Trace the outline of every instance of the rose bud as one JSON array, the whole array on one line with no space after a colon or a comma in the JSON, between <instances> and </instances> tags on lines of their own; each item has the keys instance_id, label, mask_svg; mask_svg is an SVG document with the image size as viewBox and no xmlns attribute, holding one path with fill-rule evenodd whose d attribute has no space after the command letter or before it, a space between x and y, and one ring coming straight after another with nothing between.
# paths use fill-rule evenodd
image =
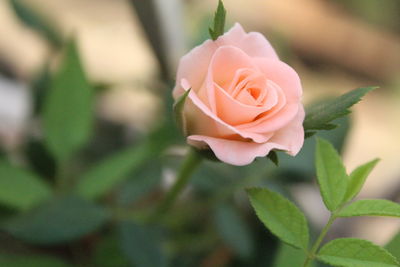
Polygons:
<instances>
[{"instance_id":1,"label":"rose bud","mask_svg":"<svg viewBox=\"0 0 400 267\"><path fill-rule=\"evenodd\" d=\"M187 143L199 149L211 149L218 159L232 165L248 165L257 157L264 157L272 150L282 150L293 156L297 154L303 145L304 139L303 121L305 115L303 106L301 102L302 94L302 87L298 74L289 66L280 60L269 42L258 32L245 33L240 24L236 23L234 27L215 41L209 40L198 46L181 58L177 72L176 85L173 91L174 100L177 100L189 90L182 109L183 125L183 131L187 137Z\"/></svg>"}]
</instances>

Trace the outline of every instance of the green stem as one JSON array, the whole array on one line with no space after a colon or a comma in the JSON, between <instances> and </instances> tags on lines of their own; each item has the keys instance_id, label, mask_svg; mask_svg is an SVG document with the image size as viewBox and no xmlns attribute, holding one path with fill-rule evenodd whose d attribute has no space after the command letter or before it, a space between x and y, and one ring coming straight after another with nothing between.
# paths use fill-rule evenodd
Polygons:
<instances>
[{"instance_id":1,"label":"green stem","mask_svg":"<svg viewBox=\"0 0 400 267\"><path fill-rule=\"evenodd\" d=\"M317 252L320 246L320 245L336 218L337 217L333 214L332 213L327 223L323 229L315 242L303 265L303 267L309 267L312 261L315 257L315 255Z\"/></svg>"},{"instance_id":2,"label":"green stem","mask_svg":"<svg viewBox=\"0 0 400 267\"><path fill-rule=\"evenodd\" d=\"M200 154L193 149L190 150L178 173L175 183L170 190L166 195L164 199L157 208L153 216L151 216L151 220L162 217L172 206L180 194L187 184L192 174L199 165L201 163L202 157Z\"/></svg>"}]
</instances>

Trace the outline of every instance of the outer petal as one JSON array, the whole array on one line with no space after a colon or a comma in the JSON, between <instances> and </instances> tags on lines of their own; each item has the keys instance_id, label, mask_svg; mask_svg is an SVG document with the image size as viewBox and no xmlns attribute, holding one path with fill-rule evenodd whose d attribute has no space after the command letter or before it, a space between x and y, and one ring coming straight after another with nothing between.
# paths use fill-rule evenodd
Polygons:
<instances>
[{"instance_id":1,"label":"outer petal","mask_svg":"<svg viewBox=\"0 0 400 267\"><path fill-rule=\"evenodd\" d=\"M292 122L274 134L274 135L268 142L259 144L257 143L241 141L229 140L224 139L198 135L192 135L187 137L188 143L201 149L208 146L214 153L218 159L229 164L241 166L249 164L257 157L265 157L271 150L276 149L287 151L288 154L295 156L300 150L304 141L304 130L302 125L305 115L303 107L300 105L299 112Z\"/></svg>"},{"instance_id":2,"label":"outer petal","mask_svg":"<svg viewBox=\"0 0 400 267\"><path fill-rule=\"evenodd\" d=\"M272 149L279 149L284 151L285 147L279 144L270 142L258 144L260 143L238 141L215 138L207 136L196 135L192 135L187 137L188 143L194 146L199 148L203 148L209 146L214 153L218 159L226 163L233 165L241 166L249 164L257 157L263 157L267 155Z\"/></svg>"},{"instance_id":3,"label":"outer petal","mask_svg":"<svg viewBox=\"0 0 400 267\"><path fill-rule=\"evenodd\" d=\"M299 111L295 118L287 125L278 131L274 133L273 137L270 140L270 142L277 143L282 145L286 148L284 150L288 152L289 155L295 156L300 150L303 145L304 141L304 131L303 124L305 113L303 106L299 103Z\"/></svg>"},{"instance_id":4,"label":"outer petal","mask_svg":"<svg viewBox=\"0 0 400 267\"><path fill-rule=\"evenodd\" d=\"M179 64L178 68L176 81L176 85L173 91L173 96L175 99L184 93L183 89L180 85L182 79L186 79L190 84L194 90L200 88L204 81L206 76L210 61L217 47L215 43L210 40L206 40L202 45L198 46L193 49L187 54L181 58Z\"/></svg>"},{"instance_id":5,"label":"outer petal","mask_svg":"<svg viewBox=\"0 0 400 267\"><path fill-rule=\"evenodd\" d=\"M246 33L238 22L234 25L226 34L216 40L219 46L228 45L232 45L238 47L251 57L262 57L274 59L279 59L275 51L271 45L268 41L262 34L255 32Z\"/></svg>"}]
</instances>

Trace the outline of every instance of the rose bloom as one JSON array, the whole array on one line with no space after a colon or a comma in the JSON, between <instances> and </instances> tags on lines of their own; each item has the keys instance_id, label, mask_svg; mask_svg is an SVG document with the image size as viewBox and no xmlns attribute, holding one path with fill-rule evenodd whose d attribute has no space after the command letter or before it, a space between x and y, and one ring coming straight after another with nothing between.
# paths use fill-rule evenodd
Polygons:
<instances>
[{"instance_id":1,"label":"rose bloom","mask_svg":"<svg viewBox=\"0 0 400 267\"><path fill-rule=\"evenodd\" d=\"M234 27L215 41L209 40L198 46L181 58L177 72L176 85L173 91L173 95L175 99L179 98L185 91L190 90L183 109L184 129L189 144L200 149L211 149L219 160L234 165L246 165L250 163L257 157L264 157L273 149L282 150L293 156L298 153L304 143L304 132L302 124L305 114L301 103L302 89L299 77L293 69L279 59L276 53L264 36L257 32L245 33L240 24L236 23Z\"/></svg>"}]
</instances>

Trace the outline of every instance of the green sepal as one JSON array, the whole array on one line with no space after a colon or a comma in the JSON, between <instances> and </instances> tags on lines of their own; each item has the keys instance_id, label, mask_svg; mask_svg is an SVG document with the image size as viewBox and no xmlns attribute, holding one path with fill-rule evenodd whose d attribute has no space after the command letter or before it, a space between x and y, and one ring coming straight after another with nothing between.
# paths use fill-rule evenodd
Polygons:
<instances>
[{"instance_id":1,"label":"green sepal","mask_svg":"<svg viewBox=\"0 0 400 267\"><path fill-rule=\"evenodd\" d=\"M267 158L269 158L278 168L279 164L279 158L277 152L273 150L271 150L267 156Z\"/></svg>"},{"instance_id":2,"label":"green sepal","mask_svg":"<svg viewBox=\"0 0 400 267\"><path fill-rule=\"evenodd\" d=\"M187 135L186 121L185 117L183 113L184 106L187 98L191 90L192 89L189 89L177 99L173 105L173 108L175 120L178 126L182 131L185 136Z\"/></svg>"},{"instance_id":3,"label":"green sepal","mask_svg":"<svg viewBox=\"0 0 400 267\"><path fill-rule=\"evenodd\" d=\"M218 37L224 34L225 22L226 14L226 10L221 0L219 0L218 6L214 16L214 23L213 28L210 27L209 29L209 33L211 37L214 41L218 39Z\"/></svg>"}]
</instances>

